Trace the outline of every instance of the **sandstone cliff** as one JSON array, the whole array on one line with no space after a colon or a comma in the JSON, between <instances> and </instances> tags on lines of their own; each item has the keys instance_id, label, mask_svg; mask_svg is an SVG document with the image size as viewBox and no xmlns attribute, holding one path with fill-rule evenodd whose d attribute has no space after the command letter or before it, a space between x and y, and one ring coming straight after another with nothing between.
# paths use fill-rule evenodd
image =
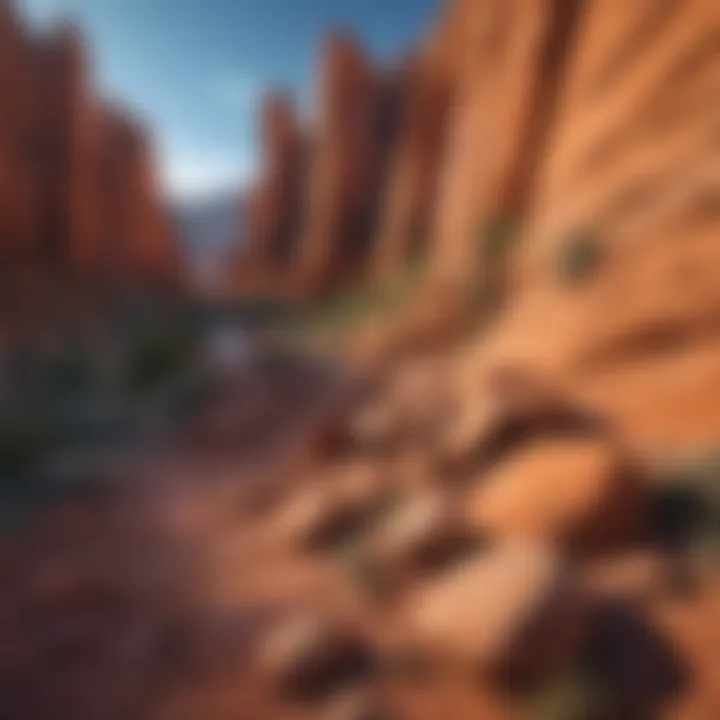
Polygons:
<instances>
[{"instance_id":1,"label":"sandstone cliff","mask_svg":"<svg viewBox=\"0 0 720 720\"><path fill-rule=\"evenodd\" d=\"M354 43L342 35L329 42L323 61L317 125L305 163L307 180L290 205L292 216L305 220L294 237L292 266L312 294L330 291L351 278L394 277L412 254L423 248L426 255L426 291L416 313L447 329L449 312L462 312L467 290L482 301L485 285L492 284L494 331L480 335L468 372L511 359L562 374L614 368L620 358L643 356L652 363L651 343L701 348L710 358L718 296L713 244L718 231L718 114L720 110L720 10L711 0L645 0L620 7L602 0L456 0L446 6L434 28L403 69L379 71ZM390 120L377 131L383 88L392 87ZM629 394L615 393L605 400L630 403ZM401 326L388 333L393 342L402 341ZM276 222L286 214L282 206L272 212Z\"/></svg>"},{"instance_id":2,"label":"sandstone cliff","mask_svg":"<svg viewBox=\"0 0 720 720\"><path fill-rule=\"evenodd\" d=\"M263 151L261 172L248 192L243 205L243 249L235 270L237 274L233 280L246 290L269 291L284 284L290 270L291 261L297 251L299 234L301 229L301 199L304 164L305 140L300 129L292 99L282 93L271 93L265 100L262 111L261 132Z\"/></svg>"},{"instance_id":3,"label":"sandstone cliff","mask_svg":"<svg viewBox=\"0 0 720 720\"><path fill-rule=\"evenodd\" d=\"M234 271L234 281L244 293L263 289L271 294L282 294L290 288L295 295L313 297L331 292L350 280L367 275L374 262L377 235L390 181L392 160L403 124L412 122L405 114L408 92L407 74L402 68L385 70L375 66L350 34L337 33L328 37L321 61L318 95L318 119L308 138L302 138L288 100L269 95L262 114L263 158L258 178L247 193L242 255Z\"/></svg>"},{"instance_id":4,"label":"sandstone cliff","mask_svg":"<svg viewBox=\"0 0 720 720\"><path fill-rule=\"evenodd\" d=\"M10 269L18 264L90 279L111 276L176 282L180 270L174 238L154 175L152 154L143 133L130 129L135 121L102 105L93 88L86 48L80 32L74 27L58 27L46 36L36 36L24 27L10 1L0 3L0 102L4 108L0 125L0 263ZM128 134L136 137L128 142Z\"/></svg>"},{"instance_id":5,"label":"sandstone cliff","mask_svg":"<svg viewBox=\"0 0 720 720\"><path fill-rule=\"evenodd\" d=\"M392 91L371 65L370 61L351 37L339 35L329 38L322 62L319 99L320 115L309 172L307 216L299 257L301 284L312 294L335 285L365 261L374 230L375 210L378 200L378 187L383 185L386 139L393 126Z\"/></svg>"}]
</instances>

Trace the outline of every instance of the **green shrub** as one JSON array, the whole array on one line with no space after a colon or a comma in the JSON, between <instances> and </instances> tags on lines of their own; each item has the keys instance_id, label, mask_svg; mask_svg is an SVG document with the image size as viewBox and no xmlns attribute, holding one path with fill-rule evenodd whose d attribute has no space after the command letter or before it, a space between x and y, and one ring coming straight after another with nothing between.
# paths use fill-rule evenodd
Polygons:
<instances>
[{"instance_id":1,"label":"green shrub","mask_svg":"<svg viewBox=\"0 0 720 720\"><path fill-rule=\"evenodd\" d=\"M351 285L325 299L307 306L298 308L295 312L286 314L280 321L281 329L286 333L305 336L309 333L316 335L328 334L331 338L356 329L361 324L369 319L393 314L400 311L409 304L419 290L426 267L424 253L418 253L409 260L392 284L388 285L378 285L362 282Z\"/></svg>"},{"instance_id":2,"label":"green shrub","mask_svg":"<svg viewBox=\"0 0 720 720\"><path fill-rule=\"evenodd\" d=\"M586 282L594 275L602 259L602 253L600 244L591 232L586 230L574 233L560 249L558 260L558 272L561 283L577 286Z\"/></svg>"},{"instance_id":3,"label":"green shrub","mask_svg":"<svg viewBox=\"0 0 720 720\"><path fill-rule=\"evenodd\" d=\"M195 362L198 347L193 337L188 333L170 329L157 331L141 337L130 350L127 372L127 381L131 390L141 393L151 391L165 382L189 370Z\"/></svg>"}]
</instances>

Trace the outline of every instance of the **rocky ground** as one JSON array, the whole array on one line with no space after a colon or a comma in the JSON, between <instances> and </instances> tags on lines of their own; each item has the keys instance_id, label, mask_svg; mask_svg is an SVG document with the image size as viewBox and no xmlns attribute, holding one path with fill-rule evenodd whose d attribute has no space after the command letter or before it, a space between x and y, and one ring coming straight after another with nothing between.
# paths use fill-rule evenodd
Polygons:
<instances>
[{"instance_id":1,"label":"rocky ground","mask_svg":"<svg viewBox=\"0 0 720 720\"><path fill-rule=\"evenodd\" d=\"M648 462L604 415L527 370L508 366L476 374L472 390L453 381L458 354L455 349L384 364L340 374L336 365L290 356L261 359L251 373L229 379L215 403L178 430L169 446L120 473L122 482L81 502L65 501L1 544L0 716L25 720L37 718L329 718L680 718L711 720L720 714L720 586L717 571L717 463L711 456L677 470Z\"/></svg>"}]
</instances>

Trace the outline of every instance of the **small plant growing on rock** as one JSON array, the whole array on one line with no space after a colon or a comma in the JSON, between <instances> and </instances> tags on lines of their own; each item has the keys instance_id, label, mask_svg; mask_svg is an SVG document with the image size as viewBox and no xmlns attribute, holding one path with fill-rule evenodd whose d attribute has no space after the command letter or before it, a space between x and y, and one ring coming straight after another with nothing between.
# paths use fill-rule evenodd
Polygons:
<instances>
[{"instance_id":1,"label":"small plant growing on rock","mask_svg":"<svg viewBox=\"0 0 720 720\"><path fill-rule=\"evenodd\" d=\"M560 249L558 260L558 272L560 280L563 284L577 286L587 282L595 273L602 259L601 248L595 236L588 230L574 232Z\"/></svg>"}]
</instances>

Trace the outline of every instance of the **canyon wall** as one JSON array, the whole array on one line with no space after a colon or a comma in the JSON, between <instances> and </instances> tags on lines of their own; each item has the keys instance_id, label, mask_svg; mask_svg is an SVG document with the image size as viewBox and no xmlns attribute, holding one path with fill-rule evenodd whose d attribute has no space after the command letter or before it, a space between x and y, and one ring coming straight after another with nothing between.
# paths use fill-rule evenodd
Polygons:
<instances>
[{"instance_id":1,"label":"canyon wall","mask_svg":"<svg viewBox=\"0 0 720 720\"><path fill-rule=\"evenodd\" d=\"M597 333L612 313L598 312L625 294L620 281L636 287L638 314L664 313L659 303L709 305L712 294L700 281L680 297L670 277L647 280L647 297L639 298L644 275L650 272L649 243L658 256L668 251L667 274L676 263L681 241L687 253L706 242L717 232L720 89L720 6L710 0L643 0L622 6L598 0L456 0L447 4L425 39L395 68L379 67L346 35L330 37L322 57L315 127L307 128L306 150L297 173L302 179L282 201L274 200L270 214L274 223L293 227L284 242L291 250L284 278L307 295L327 294L351 280L392 282L415 255L425 256L426 295L463 294L502 277L504 304L514 316L528 307L527 337L534 336L540 306L561 324L576 316L577 332L563 329L554 349L581 333ZM561 279L563 263L583 263L582 255L598 256L612 270L591 286L604 289L569 298ZM262 235L250 222L244 238L248 258L263 245ZM634 312L632 303L618 300L617 323ZM650 292L656 281L669 292ZM715 282L706 268L708 288ZM602 321L586 321L598 313Z\"/></svg>"},{"instance_id":2,"label":"canyon wall","mask_svg":"<svg viewBox=\"0 0 720 720\"><path fill-rule=\"evenodd\" d=\"M291 262L297 250L297 242L301 221L301 197L304 174L305 139L300 128L294 103L285 93L275 92L268 95L263 104L261 124L262 162L260 174L244 199L242 216L245 238L251 238L237 266L234 281L248 291L262 292L266 289L283 285L291 271Z\"/></svg>"},{"instance_id":3,"label":"canyon wall","mask_svg":"<svg viewBox=\"0 0 720 720\"><path fill-rule=\"evenodd\" d=\"M241 256L233 269L234 280L245 292L262 291L277 295L289 291L296 296L315 297L331 292L346 283L368 275L374 263L376 237L388 192L392 161L406 115L409 76L405 68L382 69L375 66L353 37L343 32L329 36L320 61L317 124L305 134L299 131L286 102L279 104L271 93L262 112L263 157L259 175L246 196Z\"/></svg>"},{"instance_id":4,"label":"canyon wall","mask_svg":"<svg viewBox=\"0 0 720 720\"><path fill-rule=\"evenodd\" d=\"M177 282L180 274L180 262L170 221L160 195L148 136L129 115L108 107L98 99L91 81L87 51L78 29L61 26L40 37L24 27L10 0L0 2L0 103L4 109L0 118L0 268L34 267L90 280L115 278L126 281Z\"/></svg>"}]
</instances>

